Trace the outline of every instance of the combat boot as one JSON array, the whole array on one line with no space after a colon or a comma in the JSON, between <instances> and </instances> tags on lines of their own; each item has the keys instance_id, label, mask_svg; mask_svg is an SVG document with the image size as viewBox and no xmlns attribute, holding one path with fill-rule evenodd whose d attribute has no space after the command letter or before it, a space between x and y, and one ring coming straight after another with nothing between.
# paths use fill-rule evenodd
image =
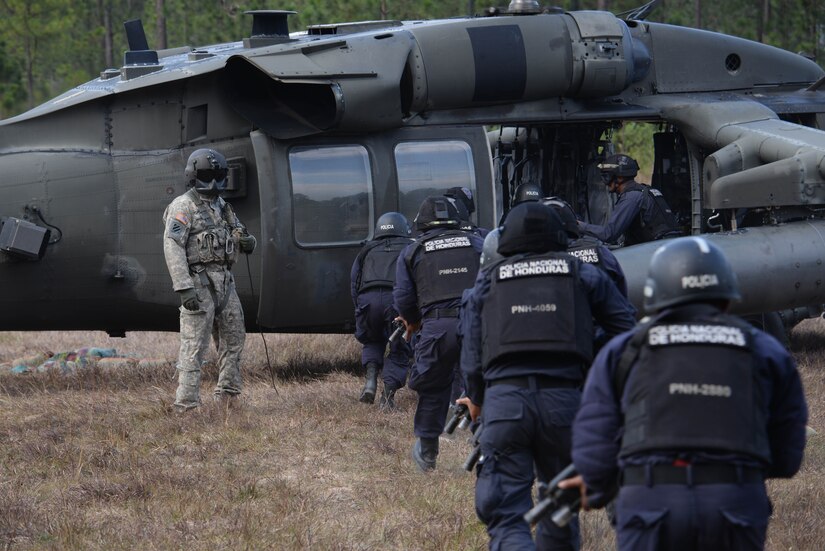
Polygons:
<instances>
[{"instance_id":1,"label":"combat boot","mask_svg":"<svg viewBox=\"0 0 825 551\"><path fill-rule=\"evenodd\" d=\"M412 456L415 462L422 472L426 472L434 470L436 466L436 460L438 453L438 438L417 438L412 450Z\"/></svg>"},{"instance_id":2,"label":"combat boot","mask_svg":"<svg viewBox=\"0 0 825 551\"><path fill-rule=\"evenodd\" d=\"M395 394L398 389L392 388L387 389L386 384L382 390L382 394L379 401L379 407L384 411L390 412L396 410L396 405L394 399Z\"/></svg>"},{"instance_id":3,"label":"combat boot","mask_svg":"<svg viewBox=\"0 0 825 551\"><path fill-rule=\"evenodd\" d=\"M377 389L378 366L372 362L366 364L366 379L359 401L363 403L372 404L374 401Z\"/></svg>"}]
</instances>

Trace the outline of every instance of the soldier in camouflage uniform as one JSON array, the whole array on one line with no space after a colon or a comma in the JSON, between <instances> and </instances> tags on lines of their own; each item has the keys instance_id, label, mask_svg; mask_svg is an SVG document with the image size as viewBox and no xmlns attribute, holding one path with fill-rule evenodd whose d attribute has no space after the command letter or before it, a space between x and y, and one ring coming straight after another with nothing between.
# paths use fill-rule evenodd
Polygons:
<instances>
[{"instance_id":1,"label":"soldier in camouflage uniform","mask_svg":"<svg viewBox=\"0 0 825 551\"><path fill-rule=\"evenodd\" d=\"M199 149L192 153L187 162L184 176L189 190L173 200L164 213L164 255L174 288L180 297L180 330L181 342L177 366L178 384L174 405L184 411L200 405L199 393L203 356L209 344L210 334L214 338L219 358L219 378L214 393L219 398L240 394L241 388L240 359L245 339L244 316L230 269L236 259L239 250L248 254L254 250L256 242L236 216L231 207L219 195L226 188L227 164L224 155L211 149Z\"/></svg>"}]
</instances>

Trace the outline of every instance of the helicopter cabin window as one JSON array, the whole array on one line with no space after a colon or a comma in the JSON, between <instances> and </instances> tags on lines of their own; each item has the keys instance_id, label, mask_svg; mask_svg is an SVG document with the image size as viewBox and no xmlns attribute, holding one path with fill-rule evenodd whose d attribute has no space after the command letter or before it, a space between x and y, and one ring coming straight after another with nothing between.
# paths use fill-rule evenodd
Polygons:
<instances>
[{"instance_id":1,"label":"helicopter cabin window","mask_svg":"<svg viewBox=\"0 0 825 551\"><path fill-rule=\"evenodd\" d=\"M468 187L475 195L476 185L472 153L470 147L465 141L445 141L407 142L399 143L395 148L395 160L397 169L400 201L399 206L401 211L410 221L414 219L423 200L430 195L441 195L450 187ZM475 221L475 213L471 218Z\"/></svg>"},{"instance_id":2,"label":"helicopter cabin window","mask_svg":"<svg viewBox=\"0 0 825 551\"><path fill-rule=\"evenodd\" d=\"M368 238L372 224L373 203L372 180L368 151L362 146L354 145L328 147L304 146L292 148L289 154L289 159L292 187L294 231L296 243L305 246L322 246L358 243Z\"/></svg>"}]
</instances>

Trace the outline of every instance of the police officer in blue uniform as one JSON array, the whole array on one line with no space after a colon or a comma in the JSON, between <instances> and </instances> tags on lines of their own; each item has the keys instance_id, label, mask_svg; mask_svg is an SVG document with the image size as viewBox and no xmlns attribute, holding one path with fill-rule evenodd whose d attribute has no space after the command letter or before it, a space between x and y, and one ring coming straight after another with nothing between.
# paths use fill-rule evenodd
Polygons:
<instances>
[{"instance_id":1,"label":"police officer in blue uniform","mask_svg":"<svg viewBox=\"0 0 825 551\"><path fill-rule=\"evenodd\" d=\"M568 239L557 213L538 202L528 202L511 209L500 232L498 251L504 258L481 272L462 309L462 339L461 364L468 388L468 397L458 401L467 405L474 419L481 415L483 426L480 438L482 457L476 487L476 511L488 529L491 550L540 549L569 550L578 548L577 520L560 529L548 519L540 524L535 545L523 516L532 506L531 491L536 473L545 483L569 463L572 420L578 407L585 374L593 355L593 318L613 336L634 326L634 310L604 272L565 253Z\"/></svg>"},{"instance_id":2,"label":"police officer in blue uniform","mask_svg":"<svg viewBox=\"0 0 825 551\"><path fill-rule=\"evenodd\" d=\"M562 487L586 486L586 507L601 508L618 490L615 508L618 549L623 550L652 549L684 550L763 549L771 507L764 485L764 478L789 478L798 471L803 457L807 409L801 383L791 356L774 338L724 311L739 295L735 276L725 256L715 245L699 237L687 237L665 244L653 256L644 293L645 309L653 316L635 329L612 340L597 356L586 384L581 407L574 424L573 459L580 476L561 483Z\"/></svg>"},{"instance_id":3,"label":"police officer in blue uniform","mask_svg":"<svg viewBox=\"0 0 825 551\"><path fill-rule=\"evenodd\" d=\"M511 208L526 202L537 202L541 200L543 196L542 188L537 184L530 182L525 182L520 184L514 189L512 199ZM498 225L502 226L509 211L504 211Z\"/></svg>"},{"instance_id":4,"label":"police officer in blue uniform","mask_svg":"<svg viewBox=\"0 0 825 551\"><path fill-rule=\"evenodd\" d=\"M598 165L604 183L611 193L615 193L618 197L607 224L603 226L579 222L582 231L591 235L606 243L617 244L623 235L626 246L682 235L670 208L659 190L634 181L639 169L638 163L632 158L623 154L616 154L608 157Z\"/></svg>"},{"instance_id":5,"label":"police officer in blue uniform","mask_svg":"<svg viewBox=\"0 0 825 551\"><path fill-rule=\"evenodd\" d=\"M457 322L461 297L464 290L472 286L478 267L483 241L480 237L460 230L457 210L445 196L431 196L424 200L415 219L416 229L423 232L417 240L402 251L397 263L395 285L393 292L395 307L407 328L406 339L415 331L420 331L415 344L415 360L407 386L418 393L418 402L414 420L414 431L417 438L412 453L414 461L423 472L435 469L438 452L438 439L443 430L449 405L455 368L458 362Z\"/></svg>"},{"instance_id":6,"label":"police officer in blue uniform","mask_svg":"<svg viewBox=\"0 0 825 551\"><path fill-rule=\"evenodd\" d=\"M365 367L366 381L359 400L364 403L373 403L377 390L378 371L382 371L383 389L379 404L385 409L395 409L394 393L405 384L412 351L404 339L395 339L389 346L389 352L384 362L384 353L390 333L392 321L398 316L393 306L392 291L395 279L396 263L401 251L412 242L410 225L402 213L388 212L379 217L376 224L373 240L367 242L354 261L351 271L351 294L355 310L355 337L362 345L362 363Z\"/></svg>"},{"instance_id":7,"label":"police officer in blue uniform","mask_svg":"<svg viewBox=\"0 0 825 551\"><path fill-rule=\"evenodd\" d=\"M606 272L622 294L626 297L628 296L626 278L621 266L613 253L598 239L590 235L582 235L576 215L569 203L557 197L550 197L541 201L546 205L554 209L561 219L568 237L568 245L567 252L578 258L583 262L592 264Z\"/></svg>"}]
</instances>

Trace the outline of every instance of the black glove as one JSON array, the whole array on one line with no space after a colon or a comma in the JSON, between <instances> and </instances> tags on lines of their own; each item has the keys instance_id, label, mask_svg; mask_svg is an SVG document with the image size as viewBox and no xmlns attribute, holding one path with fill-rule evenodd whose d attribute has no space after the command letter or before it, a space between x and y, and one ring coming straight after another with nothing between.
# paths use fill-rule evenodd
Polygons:
<instances>
[{"instance_id":1,"label":"black glove","mask_svg":"<svg viewBox=\"0 0 825 551\"><path fill-rule=\"evenodd\" d=\"M180 297L182 306L186 309L190 311L199 311L199 301L196 292L194 288L190 288L177 291L177 292Z\"/></svg>"},{"instance_id":2,"label":"black glove","mask_svg":"<svg viewBox=\"0 0 825 551\"><path fill-rule=\"evenodd\" d=\"M242 252L249 254L253 252L256 246L256 240L254 236L248 234L240 237L239 240L239 245Z\"/></svg>"}]
</instances>

